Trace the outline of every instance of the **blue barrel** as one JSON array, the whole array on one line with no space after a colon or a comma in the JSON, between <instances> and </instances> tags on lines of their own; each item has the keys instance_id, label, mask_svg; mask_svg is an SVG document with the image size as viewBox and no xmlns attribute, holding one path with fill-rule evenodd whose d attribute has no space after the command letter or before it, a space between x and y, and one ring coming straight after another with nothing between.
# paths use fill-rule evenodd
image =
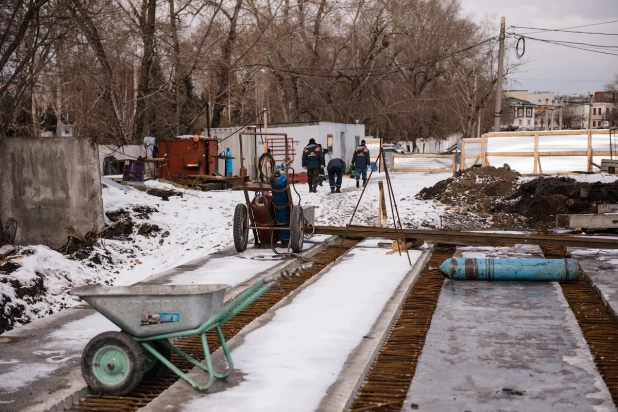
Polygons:
<instances>
[{"instance_id":1,"label":"blue barrel","mask_svg":"<svg viewBox=\"0 0 618 412\"><path fill-rule=\"evenodd\" d=\"M491 259L487 258L451 258L444 261L440 266L440 270L448 279L461 280L478 280L531 281L573 281L578 279L578 267L573 259L542 259L508 258Z\"/></svg>"},{"instance_id":2,"label":"blue barrel","mask_svg":"<svg viewBox=\"0 0 618 412\"><path fill-rule=\"evenodd\" d=\"M275 215L278 223L285 226L289 226L290 218L290 210L288 206L282 209L275 208ZM282 192L273 192L272 195L274 205L278 207L287 206L290 200L286 191ZM286 174L280 171L279 177L274 179L271 185L273 189L280 190L285 189L287 180ZM283 243L288 243L290 236L289 230L279 230L279 236Z\"/></svg>"}]
</instances>

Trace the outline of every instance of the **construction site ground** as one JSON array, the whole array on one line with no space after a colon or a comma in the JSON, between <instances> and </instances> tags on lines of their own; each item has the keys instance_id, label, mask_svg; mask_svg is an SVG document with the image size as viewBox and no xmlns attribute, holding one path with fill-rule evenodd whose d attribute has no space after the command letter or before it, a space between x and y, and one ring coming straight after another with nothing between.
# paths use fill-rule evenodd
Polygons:
<instances>
[{"instance_id":1,"label":"construction site ground","mask_svg":"<svg viewBox=\"0 0 618 412\"><path fill-rule=\"evenodd\" d=\"M126 285L138 282L152 284L230 284L225 299L231 299L257 279L299 262L294 258L283 258L268 248L251 248L239 255L231 247L231 206L240 201L241 192L186 192L183 197L171 197L167 205L140 192L120 195L106 188L106 212L128 210L135 227L105 244L89 245L88 259L71 259L42 247L30 248L35 252L16 261L21 266L15 271L27 287L28 273L41 273L44 264L50 274L62 259L65 272L81 270L84 276L67 276L61 290L70 306L50 315L31 313L32 321L0 335L0 409L4 411L86 409L96 402L107 410L239 411L446 410L488 411L493 410L616 410L611 374L601 365L569 297L558 283L444 281L434 298L426 297L429 319L417 355L407 355L405 343L394 352L399 357L414 356L412 372L392 371L409 377L397 400L382 400L361 408L356 395L372 382L368 379L386 354L380 353L394 336L410 300L422 292L414 287L429 272L437 270L430 261L435 245L427 244L410 252L410 260L381 246L383 240L369 239L337 249L338 239L321 235L306 242L304 257L310 259L329 247L331 260L273 305L243 327L229 341L235 363L234 374L205 393L196 392L183 381L178 381L136 408L121 400L89 395L79 369L79 357L87 341L100 332L116 329L108 320L67 297L66 291L89 276L102 283ZM552 230L551 218L530 214L520 205L540 201L548 183L521 177L506 169L478 168L451 181L448 174L392 174L392 183L404 228ZM583 277L598 293L599 301L616 314L618 304L615 297L618 251L579 249L567 250L582 265ZM318 225L345 226L361 194L350 178L345 180L343 194L330 194L322 187L317 194L307 194L306 185L297 185L303 204L317 204ZM584 175L562 183L562 192L550 195L567 201L567 210L590 210L603 195L612 196L615 177ZM450 255L465 257L549 257L539 246L517 245L509 247L457 247ZM385 177L380 174L368 186L354 224L375 226L377 211L377 180ZM156 236L140 236L138 226L157 225ZM221 213L209 220L202 216L204 204ZM220 349L213 354L216 367L226 367ZM98 252L112 260L87 266ZM192 370L189 374L203 383L205 374ZM552 201L547 202L549 216L557 211ZM31 309L48 300L25 302Z\"/></svg>"}]
</instances>

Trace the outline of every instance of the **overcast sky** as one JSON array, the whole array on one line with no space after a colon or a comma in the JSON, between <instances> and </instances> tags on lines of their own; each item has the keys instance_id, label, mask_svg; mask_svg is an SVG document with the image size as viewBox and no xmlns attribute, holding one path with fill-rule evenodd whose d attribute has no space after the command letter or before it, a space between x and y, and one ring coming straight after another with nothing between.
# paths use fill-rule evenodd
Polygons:
<instances>
[{"instance_id":1,"label":"overcast sky","mask_svg":"<svg viewBox=\"0 0 618 412\"><path fill-rule=\"evenodd\" d=\"M608 36L554 32L552 33L530 33L529 36L543 39L587 43L596 45L617 46L606 51L617 55L606 55L559 46L530 40L526 40L526 52L523 58L527 62L517 73L510 76L510 89L526 89L530 91L551 91L562 94L585 94L603 89L604 84L613 81L618 70L618 36ZM508 27L513 26L556 29L615 21L609 24L600 25L570 30L618 34L618 0L460 0L464 13L472 15L477 22L489 17L495 22L496 32L499 33L500 17L504 16L506 20L507 32L526 33L534 30ZM515 59L513 54L510 58Z\"/></svg>"}]
</instances>

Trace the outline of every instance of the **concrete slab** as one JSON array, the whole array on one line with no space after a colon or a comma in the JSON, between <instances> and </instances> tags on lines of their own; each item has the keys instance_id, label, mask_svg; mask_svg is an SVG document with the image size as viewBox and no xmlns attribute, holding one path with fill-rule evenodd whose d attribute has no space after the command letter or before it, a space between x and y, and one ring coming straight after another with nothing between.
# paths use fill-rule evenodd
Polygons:
<instances>
[{"instance_id":1,"label":"concrete slab","mask_svg":"<svg viewBox=\"0 0 618 412\"><path fill-rule=\"evenodd\" d=\"M559 411L572 410L583 411L616 410L607 387L595 367L592 356L575 318L557 283L447 281L443 288L403 410L438 411L452 410L463 411Z\"/></svg>"},{"instance_id":2,"label":"concrete slab","mask_svg":"<svg viewBox=\"0 0 618 412\"><path fill-rule=\"evenodd\" d=\"M582 273L601 299L602 299L613 317L618 321L618 250L600 250L578 249L569 248L569 252L576 260L580 266Z\"/></svg>"},{"instance_id":3,"label":"concrete slab","mask_svg":"<svg viewBox=\"0 0 618 412\"><path fill-rule=\"evenodd\" d=\"M32 322L17 329L0 335L0 410L7 412L27 410L34 411L63 410L87 394L87 388L81 374L80 359L83 349L90 339L100 333L110 330L119 330L111 322L86 305L81 305ZM209 283L212 279L204 269L212 265L217 267L219 284L222 274L228 273L232 278L239 270L233 258L235 251L231 248L223 252L183 265L146 279L144 283L164 284L176 276L180 276L189 271L198 271L193 280L198 283ZM282 260L272 260L269 265L244 265L243 280L227 291L225 297L227 302L245 290L248 285L270 274L294 265L299 261L295 257ZM335 241L334 237L328 238L324 242L322 237L307 243L302 256L311 257ZM256 256L262 253L272 255L272 250L262 250L248 251L244 256Z\"/></svg>"}]
</instances>

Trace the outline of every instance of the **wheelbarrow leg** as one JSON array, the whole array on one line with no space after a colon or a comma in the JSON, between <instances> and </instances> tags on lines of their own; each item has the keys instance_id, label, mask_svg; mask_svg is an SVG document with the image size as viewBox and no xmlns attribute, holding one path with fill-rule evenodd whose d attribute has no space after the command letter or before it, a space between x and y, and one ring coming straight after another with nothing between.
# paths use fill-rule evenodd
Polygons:
<instances>
[{"instance_id":1,"label":"wheelbarrow leg","mask_svg":"<svg viewBox=\"0 0 618 412\"><path fill-rule=\"evenodd\" d=\"M215 373L217 378L222 379L226 379L230 375L234 368L234 365L224 336L220 326L217 326L216 329L220 342L222 348L229 366L225 372L221 373Z\"/></svg>"},{"instance_id":2,"label":"wheelbarrow leg","mask_svg":"<svg viewBox=\"0 0 618 412\"><path fill-rule=\"evenodd\" d=\"M149 352L164 364L178 376L189 384L195 389L199 391L206 391L214 384L215 376L212 372L212 363L210 360L210 356L209 351L207 357L207 363L209 363L209 369L195 359L169 343L170 342L163 341L164 345L169 347L172 351L195 366L209 373L209 382L205 385L200 385L190 378L172 363L156 351L151 345L146 342L141 342L141 345ZM206 343L205 350L206 354L208 350L208 347ZM202 342L205 342L205 335L203 334Z\"/></svg>"}]
</instances>

